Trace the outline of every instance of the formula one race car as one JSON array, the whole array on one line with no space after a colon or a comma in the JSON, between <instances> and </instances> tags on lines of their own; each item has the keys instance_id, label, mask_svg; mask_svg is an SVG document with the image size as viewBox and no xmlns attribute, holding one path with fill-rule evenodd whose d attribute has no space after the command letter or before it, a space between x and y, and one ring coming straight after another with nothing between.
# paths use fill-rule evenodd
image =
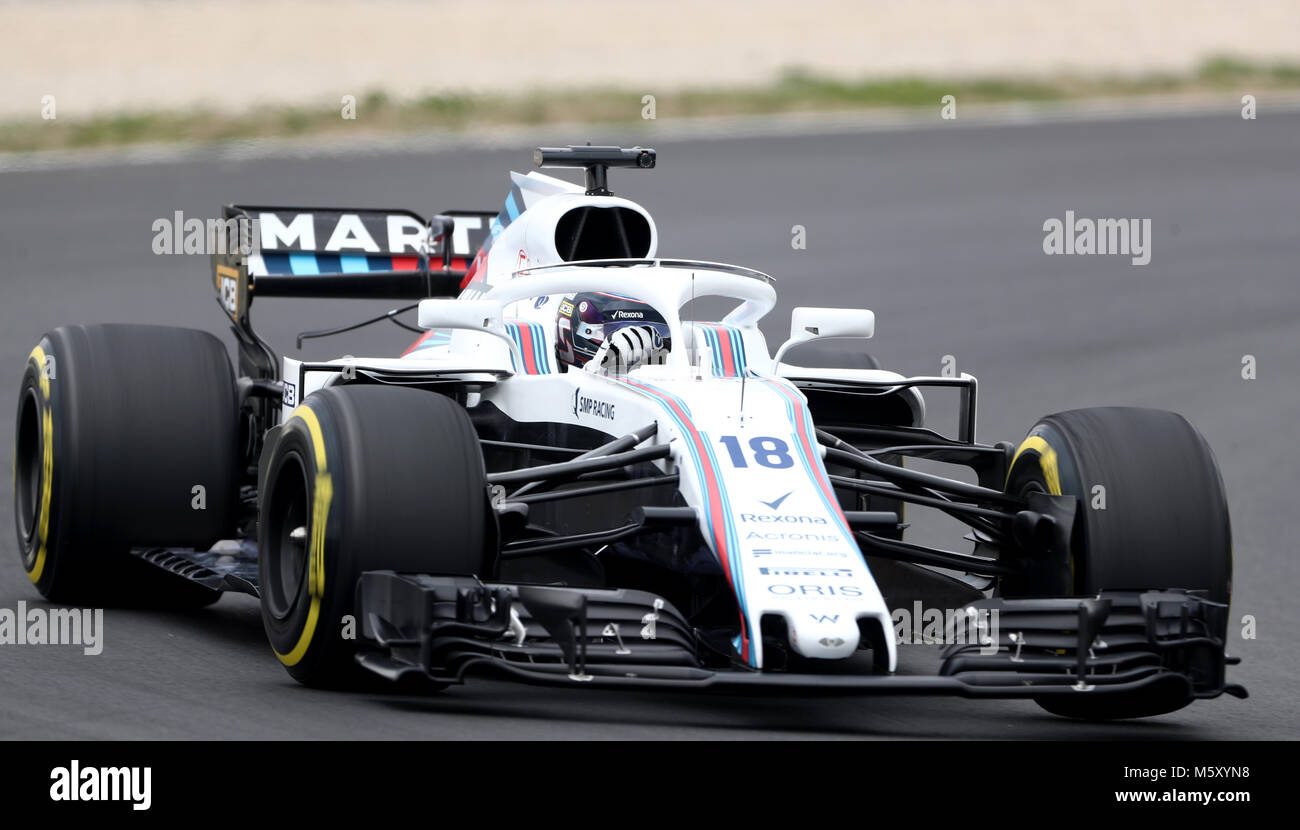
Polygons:
<instances>
[{"instance_id":1,"label":"formula one race car","mask_svg":"<svg viewBox=\"0 0 1300 830\"><path fill-rule=\"evenodd\" d=\"M219 230L238 240L214 254L212 281L238 343L237 376L220 341L205 332L153 326L90 325L55 328L31 352L18 402L15 500L22 564L40 592L54 601L208 603L228 589L259 596L268 640L292 676L309 685L342 685L371 674L444 686L481 670L542 684L808 693L893 693L1028 698L1057 714L1093 719L1155 715L1244 688L1224 681L1232 547L1224 489L1210 447L1181 415L1136 407L1074 410L1044 417L1019 446L977 442L975 377L907 377L881 369L860 345L875 329L871 310L796 307L788 340L772 352L756 324L776 303L772 278L746 267L659 257L656 225L643 207L609 193L608 168L654 168L653 149L585 146L537 150L537 166L584 169L586 187L537 173L516 174L500 212L453 211L427 220L409 211L226 206ZM400 358L278 359L249 322L253 300L274 297L390 298L414 301L379 317L421 332ZM937 675L897 674L900 608L949 608L931 637L947 644ZM963 553L905 541L907 507L951 516L970 528ZM959 396L960 426L951 437L927 427L924 391ZM732 310L716 322L684 318L683 309L704 296L727 300ZM969 468L964 481L905 465L908 458ZM398 318L418 309L418 328Z\"/></svg>"}]
</instances>

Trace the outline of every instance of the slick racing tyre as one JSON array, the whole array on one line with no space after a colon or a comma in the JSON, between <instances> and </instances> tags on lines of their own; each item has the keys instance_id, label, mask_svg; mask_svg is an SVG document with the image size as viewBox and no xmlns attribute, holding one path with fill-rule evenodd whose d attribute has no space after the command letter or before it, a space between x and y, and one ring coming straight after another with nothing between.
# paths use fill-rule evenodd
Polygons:
<instances>
[{"instance_id":1,"label":"slick racing tyre","mask_svg":"<svg viewBox=\"0 0 1300 830\"><path fill-rule=\"evenodd\" d=\"M236 389L229 359L222 343L206 332L160 326L88 325L61 327L45 335L30 355L23 375L17 411L14 468L14 500L19 552L25 572L42 595L54 602L110 605L137 604L190 607L214 601L221 594L175 576L128 554L132 547L190 547L202 550L232 535L236 520L240 460Z\"/></svg>"},{"instance_id":2,"label":"slick racing tyre","mask_svg":"<svg viewBox=\"0 0 1300 830\"><path fill-rule=\"evenodd\" d=\"M451 399L431 392L395 386L347 385L326 388L308 397L290 416L264 450L259 526L261 610L264 626L275 653L293 677L306 685L330 687L354 686L365 676L355 660L361 625L354 608L359 575L371 569L491 578L490 509L485 471L477 436L465 410Z\"/></svg>"},{"instance_id":3,"label":"slick racing tyre","mask_svg":"<svg viewBox=\"0 0 1300 830\"><path fill-rule=\"evenodd\" d=\"M1044 417L1019 447L1009 471L1006 492L1022 496L1034 490L1077 498L1077 517L1065 568L1035 572L1022 581L1003 580L1002 593L1008 596L1088 596L1103 590L1187 589L1204 591L1208 599L1228 604L1231 594L1232 550L1229 516L1221 475L1207 442L1181 415L1161 410L1119 407L1072 410ZM1191 701L1186 682L1174 677L1170 684L1120 696L1037 698L1040 706L1056 714L1089 719L1140 717L1174 711Z\"/></svg>"}]
</instances>

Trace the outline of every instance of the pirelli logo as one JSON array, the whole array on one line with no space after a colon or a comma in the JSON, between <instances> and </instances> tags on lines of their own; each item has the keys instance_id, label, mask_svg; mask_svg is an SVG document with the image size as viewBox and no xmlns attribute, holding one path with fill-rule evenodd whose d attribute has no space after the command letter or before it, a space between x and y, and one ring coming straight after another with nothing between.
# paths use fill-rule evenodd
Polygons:
<instances>
[{"instance_id":1,"label":"pirelli logo","mask_svg":"<svg viewBox=\"0 0 1300 830\"><path fill-rule=\"evenodd\" d=\"M760 574L767 576L809 576L849 578L853 576L852 568L819 568L813 567L809 568L789 567L759 567Z\"/></svg>"}]
</instances>

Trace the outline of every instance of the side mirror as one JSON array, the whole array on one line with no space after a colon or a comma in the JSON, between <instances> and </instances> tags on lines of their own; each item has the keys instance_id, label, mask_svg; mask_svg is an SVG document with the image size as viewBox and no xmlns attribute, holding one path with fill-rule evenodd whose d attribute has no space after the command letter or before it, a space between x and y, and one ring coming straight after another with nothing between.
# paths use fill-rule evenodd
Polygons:
<instances>
[{"instance_id":1,"label":"side mirror","mask_svg":"<svg viewBox=\"0 0 1300 830\"><path fill-rule=\"evenodd\" d=\"M450 299L427 299L420 302L418 308L418 325L425 329L444 328L491 331L496 334L496 330L504 331L500 306L493 301Z\"/></svg>"},{"instance_id":2,"label":"side mirror","mask_svg":"<svg viewBox=\"0 0 1300 830\"><path fill-rule=\"evenodd\" d=\"M507 331L502 318L502 307L495 301L454 299L427 299L420 302L418 309L418 326L427 329L444 328L483 332L500 338L508 344L517 361L516 365L525 365L513 339Z\"/></svg>"},{"instance_id":3,"label":"side mirror","mask_svg":"<svg viewBox=\"0 0 1300 830\"><path fill-rule=\"evenodd\" d=\"M773 359L773 364L779 364L784 353L792 347L812 340L838 337L871 338L874 334L875 315L873 311L864 309L829 308L815 307L796 307L791 314L791 327L789 339L779 347Z\"/></svg>"}]
</instances>

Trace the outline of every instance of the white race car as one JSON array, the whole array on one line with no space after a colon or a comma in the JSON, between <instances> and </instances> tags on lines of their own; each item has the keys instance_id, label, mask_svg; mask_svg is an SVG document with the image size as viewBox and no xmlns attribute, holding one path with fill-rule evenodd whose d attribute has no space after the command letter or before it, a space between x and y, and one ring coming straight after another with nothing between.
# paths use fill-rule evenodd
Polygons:
<instances>
[{"instance_id":1,"label":"white race car","mask_svg":"<svg viewBox=\"0 0 1300 830\"><path fill-rule=\"evenodd\" d=\"M774 279L746 267L659 257L656 224L642 207L608 192L608 168L654 168L653 149L586 146L537 150L537 166L585 169L586 187L538 173L515 174L502 211L453 211L427 220L409 211L227 206L222 226L245 244L214 257L213 281L238 342L237 374L219 341L203 332L152 326L67 326L48 333L29 358L19 403L15 498L23 565L40 592L55 600L210 602L226 589L259 595L268 639L290 674L308 685L341 685L367 673L443 686L482 670L547 684L1030 698L1055 713L1091 719L1153 715L1244 688L1224 681L1232 547L1224 491L1210 448L1182 416L1132 407L1076 410L1044 417L1020 445L977 443L975 377L907 377L881 369L863 349L875 319L868 309L795 308L787 341L772 349L757 324L776 304ZM275 297L399 298L414 302L378 317L421 333L400 358L279 359L251 327L252 301ZM904 506L940 511L970 527L962 553L906 542ZM925 619L925 639L948 643L936 676L896 672L911 608ZM947 387L960 397L959 430L951 437L927 427L923 390ZM977 484L906 467L907 457L969 467ZM732 309L716 321L683 315L697 297L723 298Z\"/></svg>"}]
</instances>

